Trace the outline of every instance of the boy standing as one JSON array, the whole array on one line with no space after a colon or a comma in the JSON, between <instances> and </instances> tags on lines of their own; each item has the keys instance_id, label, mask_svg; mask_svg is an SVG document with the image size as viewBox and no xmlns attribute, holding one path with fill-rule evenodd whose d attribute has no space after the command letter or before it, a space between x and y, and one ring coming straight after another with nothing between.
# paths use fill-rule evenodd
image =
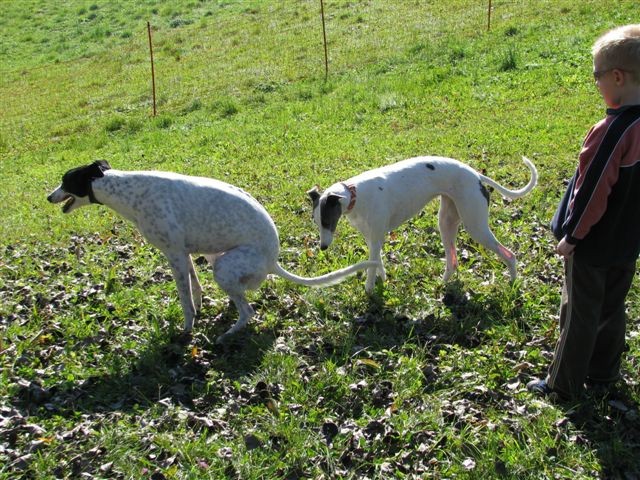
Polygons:
<instances>
[{"instance_id":1,"label":"boy standing","mask_svg":"<svg viewBox=\"0 0 640 480\"><path fill-rule=\"evenodd\" d=\"M577 398L583 393L585 385L609 387L619 379L621 359L625 346L626 317L625 312L625 298L631 286L640 249L640 23L616 28L606 33L595 42L592 50L595 82L608 108L606 117L591 128L587 135L580 153L578 167L552 221L552 229L558 241L556 252L565 258L565 276L560 314L560 334L547 377L543 380L533 380L526 386L531 392L543 395L554 394L563 399Z\"/></svg>"}]
</instances>

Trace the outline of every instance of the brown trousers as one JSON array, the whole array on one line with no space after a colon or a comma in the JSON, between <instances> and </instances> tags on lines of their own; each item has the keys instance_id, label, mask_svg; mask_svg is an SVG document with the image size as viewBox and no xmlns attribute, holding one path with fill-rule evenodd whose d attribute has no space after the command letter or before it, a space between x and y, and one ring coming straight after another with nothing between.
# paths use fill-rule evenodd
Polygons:
<instances>
[{"instance_id":1,"label":"brown trousers","mask_svg":"<svg viewBox=\"0 0 640 480\"><path fill-rule=\"evenodd\" d=\"M585 382L598 383L612 383L619 379L622 354L625 348L626 317L625 308L625 299L631 286L635 272L635 262L621 266L609 267L597 267L586 264L573 257L565 261L565 275L560 312L560 334L546 380L550 387L566 396L577 397L583 392Z\"/></svg>"}]
</instances>

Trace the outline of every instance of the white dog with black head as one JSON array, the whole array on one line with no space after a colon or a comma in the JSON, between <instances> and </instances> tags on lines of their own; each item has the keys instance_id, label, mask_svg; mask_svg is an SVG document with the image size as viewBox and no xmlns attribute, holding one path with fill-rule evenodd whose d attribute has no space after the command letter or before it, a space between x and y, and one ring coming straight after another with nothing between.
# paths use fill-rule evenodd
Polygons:
<instances>
[{"instance_id":1,"label":"white dog with black head","mask_svg":"<svg viewBox=\"0 0 640 480\"><path fill-rule=\"evenodd\" d=\"M214 179L153 171L123 171L112 169L106 161L97 161L92 164L72 169L64 174L61 185L47 197L50 203L66 202L61 210L66 214L80 207L91 204L103 204L134 223L145 238L163 252L169 261L177 286L184 317L184 332L190 332L197 312L201 306L201 288L190 254L197 253L205 255L211 263L216 282L229 296L238 309L239 319L218 341L244 327L255 312L246 299L244 291L258 288L270 272L301 285L319 287L337 283L359 270L375 267L375 263L365 261L318 277L306 278L289 273L278 264L279 240L274 222L261 204L242 189Z\"/></svg>"},{"instance_id":2,"label":"white dog with black head","mask_svg":"<svg viewBox=\"0 0 640 480\"><path fill-rule=\"evenodd\" d=\"M413 157L390 165L368 171L342 182L335 183L323 192L316 187L308 192L313 204L313 218L320 231L320 249L327 249L332 242L339 219L344 215L353 227L361 232L369 249L369 260L379 264L368 269L365 289L367 293L372 293L377 275L384 281L386 277L381 254L386 234L420 212L424 206L437 196L442 197L439 212L439 227L445 253L446 263L443 281L448 281L458 265L455 245L459 223L463 223L470 236L476 241L497 254L508 267L511 281L516 279L516 256L497 240L488 225L489 192L484 185L491 186L504 196L511 199L522 197L531 191L537 183L537 169L526 157L522 158L530 170L531 176L527 186L518 190L509 190L463 163L453 159L434 156Z\"/></svg>"}]
</instances>

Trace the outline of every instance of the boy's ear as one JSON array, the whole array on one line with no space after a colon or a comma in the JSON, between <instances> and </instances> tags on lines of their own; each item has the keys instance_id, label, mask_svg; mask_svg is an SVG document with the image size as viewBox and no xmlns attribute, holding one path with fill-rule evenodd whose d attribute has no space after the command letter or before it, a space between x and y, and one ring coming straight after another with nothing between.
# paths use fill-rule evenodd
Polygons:
<instances>
[{"instance_id":1,"label":"boy's ear","mask_svg":"<svg viewBox=\"0 0 640 480\"><path fill-rule=\"evenodd\" d=\"M614 82L619 86L623 85L625 81L625 71L624 71L620 69L614 68L611 73L613 74L614 78Z\"/></svg>"}]
</instances>

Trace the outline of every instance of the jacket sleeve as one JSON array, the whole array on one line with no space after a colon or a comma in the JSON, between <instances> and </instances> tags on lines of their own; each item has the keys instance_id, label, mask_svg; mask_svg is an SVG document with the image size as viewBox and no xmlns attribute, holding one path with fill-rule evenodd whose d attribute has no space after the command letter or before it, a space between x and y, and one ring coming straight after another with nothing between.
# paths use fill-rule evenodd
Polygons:
<instances>
[{"instance_id":1,"label":"jacket sleeve","mask_svg":"<svg viewBox=\"0 0 640 480\"><path fill-rule=\"evenodd\" d=\"M618 180L620 164L622 156L619 142L613 145L609 142L603 142L608 126L608 122L601 122L592 128L585 139L579 158L579 164L573 199L569 207L569 214L565 222L564 228L568 243L576 244L588 234L591 229L603 216L607 208L608 198L614 185Z\"/></svg>"}]
</instances>

